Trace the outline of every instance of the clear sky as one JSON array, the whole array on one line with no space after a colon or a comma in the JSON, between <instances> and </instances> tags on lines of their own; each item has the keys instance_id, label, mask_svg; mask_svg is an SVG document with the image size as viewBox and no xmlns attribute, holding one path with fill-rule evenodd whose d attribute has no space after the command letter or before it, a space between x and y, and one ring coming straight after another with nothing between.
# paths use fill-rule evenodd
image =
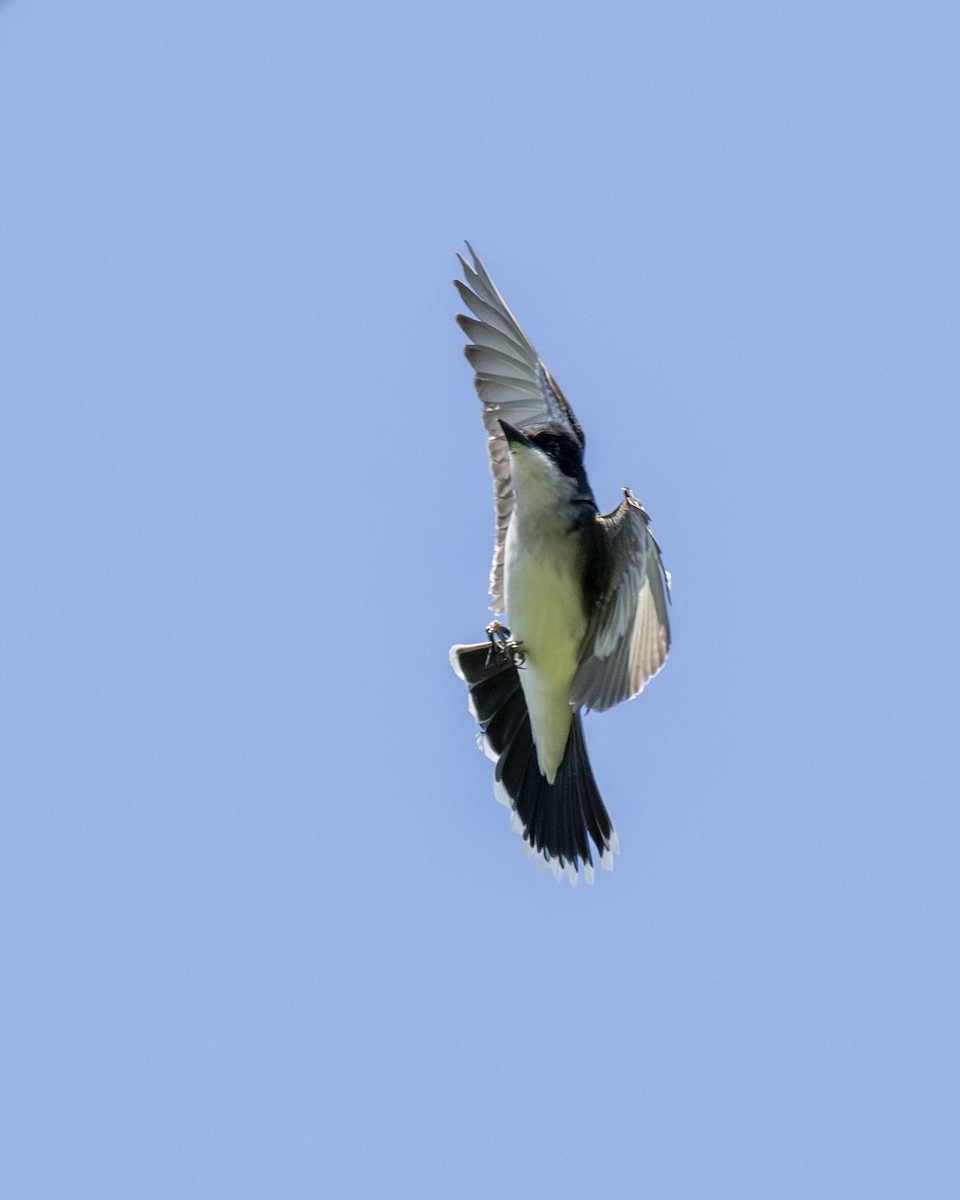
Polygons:
<instances>
[{"instance_id":1,"label":"clear sky","mask_svg":"<svg viewBox=\"0 0 960 1200\"><path fill-rule=\"evenodd\" d=\"M662 1200L954 1199L960 1192L960 734L958 608L960 10L955 3L489 4L8 0L0 5L0 518L3 546L0 907L0 1194L19 1200L119 1200L605 1196ZM483 636L494 516L479 408L455 323L454 253L469 237L573 404L587 434L587 468L603 509L629 484L649 509L674 582L674 649L666 670L638 700L585 722L593 764L623 847L614 872L574 891L535 871L499 805L447 647Z\"/></svg>"}]
</instances>

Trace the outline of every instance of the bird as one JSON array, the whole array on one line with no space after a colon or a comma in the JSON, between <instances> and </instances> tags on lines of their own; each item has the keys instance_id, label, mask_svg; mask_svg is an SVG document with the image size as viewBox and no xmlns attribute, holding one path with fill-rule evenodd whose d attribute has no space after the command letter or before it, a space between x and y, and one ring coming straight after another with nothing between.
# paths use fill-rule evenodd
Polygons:
<instances>
[{"instance_id":1,"label":"bird","mask_svg":"<svg viewBox=\"0 0 960 1200\"><path fill-rule=\"evenodd\" d=\"M490 580L491 610L506 621L491 621L485 642L452 646L450 664L466 685L481 748L495 764L494 796L510 809L512 826L522 837L526 854L575 886L581 870L588 883L595 881L591 840L605 869L611 869L620 843L596 783L584 740L582 711L604 711L640 693L665 664L670 647L670 582L645 509L627 487L617 508L601 515L584 468L584 433L566 397L515 318L469 241L470 262L458 254L464 278L453 281L469 313L457 316L482 409L494 486L496 537Z\"/></svg>"}]
</instances>

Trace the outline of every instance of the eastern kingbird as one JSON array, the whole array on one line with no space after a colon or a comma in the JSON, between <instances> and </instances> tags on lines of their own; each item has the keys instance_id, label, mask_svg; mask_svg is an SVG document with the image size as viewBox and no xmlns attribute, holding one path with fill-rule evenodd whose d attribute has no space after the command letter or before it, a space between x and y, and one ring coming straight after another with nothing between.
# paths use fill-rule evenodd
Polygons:
<instances>
[{"instance_id":1,"label":"eastern kingbird","mask_svg":"<svg viewBox=\"0 0 960 1200\"><path fill-rule=\"evenodd\" d=\"M581 863L588 882L594 881L589 835L599 851L601 867L611 869L620 845L587 760L580 709L604 710L639 693L664 664L671 643L667 610L670 583L645 511L629 488L614 511L600 515L583 466L584 434L570 406L468 242L473 266L458 254L466 282L454 282L472 316L458 315L457 322L470 340L464 351L475 372L475 386L482 402L495 493L496 541L490 584L494 613L505 614L509 629L496 620L487 629L488 641L451 648L450 664L468 686L470 709L480 727L483 751L495 762L495 796L511 810L511 825L523 836L526 850L575 885Z\"/></svg>"}]
</instances>

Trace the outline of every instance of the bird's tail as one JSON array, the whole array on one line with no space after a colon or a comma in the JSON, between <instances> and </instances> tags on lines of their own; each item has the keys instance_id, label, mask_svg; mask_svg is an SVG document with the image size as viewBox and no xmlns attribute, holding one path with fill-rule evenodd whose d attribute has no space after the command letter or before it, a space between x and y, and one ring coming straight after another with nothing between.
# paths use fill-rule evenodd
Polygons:
<instances>
[{"instance_id":1,"label":"bird's tail","mask_svg":"<svg viewBox=\"0 0 960 1200\"><path fill-rule=\"evenodd\" d=\"M495 796L512 811L512 826L523 836L529 854L536 853L558 878L565 872L574 885L581 862L587 882L593 882L593 864L588 834L600 853L600 866L612 870L612 854L620 851L617 836L603 802L589 763L579 711L574 713L563 760L551 785L541 773L518 669L509 655L488 642L452 647L450 654L451 665L468 686L470 709L481 730L482 746L488 757L496 763Z\"/></svg>"}]
</instances>

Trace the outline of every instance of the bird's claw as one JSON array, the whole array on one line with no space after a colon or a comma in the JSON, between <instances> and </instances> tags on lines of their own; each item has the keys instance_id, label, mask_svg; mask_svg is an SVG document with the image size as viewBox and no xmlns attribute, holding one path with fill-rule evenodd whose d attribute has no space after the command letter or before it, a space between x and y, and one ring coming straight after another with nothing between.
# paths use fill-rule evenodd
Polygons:
<instances>
[{"instance_id":1,"label":"bird's claw","mask_svg":"<svg viewBox=\"0 0 960 1200\"><path fill-rule=\"evenodd\" d=\"M487 627L486 631L491 644L491 653L494 651L509 658L514 666L518 668L524 665L526 655L523 649L523 643L515 641L510 638L510 630L498 621L494 621Z\"/></svg>"}]
</instances>

